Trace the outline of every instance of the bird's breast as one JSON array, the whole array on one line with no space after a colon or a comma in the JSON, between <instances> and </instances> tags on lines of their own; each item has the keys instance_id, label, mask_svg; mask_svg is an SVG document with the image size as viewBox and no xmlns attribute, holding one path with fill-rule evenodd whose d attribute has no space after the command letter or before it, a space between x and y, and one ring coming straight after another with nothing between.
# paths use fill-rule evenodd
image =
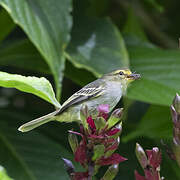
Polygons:
<instances>
[{"instance_id":1,"label":"bird's breast","mask_svg":"<svg viewBox=\"0 0 180 180\"><path fill-rule=\"evenodd\" d=\"M106 100L107 98L107 104L111 105L110 106L110 110L112 110L120 100L122 96L122 84L118 82L109 82L107 85L107 93L104 94L105 98Z\"/></svg>"}]
</instances>

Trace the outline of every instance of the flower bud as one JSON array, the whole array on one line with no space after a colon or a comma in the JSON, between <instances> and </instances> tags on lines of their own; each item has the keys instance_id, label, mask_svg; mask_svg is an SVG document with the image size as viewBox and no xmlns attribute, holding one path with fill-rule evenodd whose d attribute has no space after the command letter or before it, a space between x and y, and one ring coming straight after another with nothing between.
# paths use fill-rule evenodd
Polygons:
<instances>
[{"instance_id":1,"label":"flower bud","mask_svg":"<svg viewBox=\"0 0 180 180\"><path fill-rule=\"evenodd\" d=\"M87 105L82 105L80 112L80 118L82 122L84 128L87 129L88 129L88 125L86 120L89 115L88 110L88 109Z\"/></svg>"},{"instance_id":2,"label":"flower bud","mask_svg":"<svg viewBox=\"0 0 180 180\"><path fill-rule=\"evenodd\" d=\"M90 115L86 120L89 128L94 132L95 130L96 132L96 126L94 121Z\"/></svg>"},{"instance_id":3,"label":"flower bud","mask_svg":"<svg viewBox=\"0 0 180 180\"><path fill-rule=\"evenodd\" d=\"M117 153L115 153L110 156L108 157L101 157L98 162L98 164L103 166L106 165L113 165L118 164L122 162L128 160L122 156L121 156Z\"/></svg>"},{"instance_id":4,"label":"flower bud","mask_svg":"<svg viewBox=\"0 0 180 180\"><path fill-rule=\"evenodd\" d=\"M121 135L122 131L122 122L121 122L114 127L117 129L119 129L119 131L116 135L116 137L119 137Z\"/></svg>"},{"instance_id":5,"label":"flower bud","mask_svg":"<svg viewBox=\"0 0 180 180\"><path fill-rule=\"evenodd\" d=\"M173 141L176 146L180 146L180 122L176 124L179 124L179 127L174 127L173 132L173 137L174 135L173 140Z\"/></svg>"},{"instance_id":6,"label":"flower bud","mask_svg":"<svg viewBox=\"0 0 180 180\"><path fill-rule=\"evenodd\" d=\"M94 122L95 122L95 127L96 125L97 130L100 130L104 128L106 124L106 120L105 122L104 118L100 117L97 117Z\"/></svg>"},{"instance_id":7,"label":"flower bud","mask_svg":"<svg viewBox=\"0 0 180 180\"><path fill-rule=\"evenodd\" d=\"M173 101L173 105L171 105L171 112L173 123L173 141L176 146L179 146L180 144L180 97L177 93Z\"/></svg>"},{"instance_id":8,"label":"flower bud","mask_svg":"<svg viewBox=\"0 0 180 180\"><path fill-rule=\"evenodd\" d=\"M120 122L120 123L116 125L116 126L112 128L108 131L107 132L108 137L109 136L113 136L115 138L119 137L122 131L122 122Z\"/></svg>"},{"instance_id":9,"label":"flower bud","mask_svg":"<svg viewBox=\"0 0 180 180\"><path fill-rule=\"evenodd\" d=\"M73 152L74 154L79 144L78 141L77 136L75 134L69 133L68 138L69 143Z\"/></svg>"},{"instance_id":10,"label":"flower bud","mask_svg":"<svg viewBox=\"0 0 180 180\"><path fill-rule=\"evenodd\" d=\"M173 105L171 105L170 108L171 112L172 120L174 124L176 123L178 119L178 115Z\"/></svg>"},{"instance_id":11,"label":"flower bud","mask_svg":"<svg viewBox=\"0 0 180 180\"><path fill-rule=\"evenodd\" d=\"M105 114L109 113L109 105L107 104L102 104L100 105L99 105L97 109L99 113L107 113Z\"/></svg>"},{"instance_id":12,"label":"flower bud","mask_svg":"<svg viewBox=\"0 0 180 180\"><path fill-rule=\"evenodd\" d=\"M123 108L119 108L119 109L114 110L111 115L109 119L108 120L108 127L111 128L112 127L120 121L122 117L123 112Z\"/></svg>"},{"instance_id":13,"label":"flower bud","mask_svg":"<svg viewBox=\"0 0 180 180\"><path fill-rule=\"evenodd\" d=\"M109 104L103 104L99 105L97 109L99 113L99 115L97 116L102 117L106 120L108 119L109 108Z\"/></svg>"},{"instance_id":14,"label":"flower bud","mask_svg":"<svg viewBox=\"0 0 180 180\"><path fill-rule=\"evenodd\" d=\"M134 175L135 173L135 179L138 180L146 180L145 177L141 176L135 169Z\"/></svg>"},{"instance_id":15,"label":"flower bud","mask_svg":"<svg viewBox=\"0 0 180 180\"><path fill-rule=\"evenodd\" d=\"M180 97L177 92L176 95L173 101L173 105L177 113L180 114Z\"/></svg>"},{"instance_id":16,"label":"flower bud","mask_svg":"<svg viewBox=\"0 0 180 180\"><path fill-rule=\"evenodd\" d=\"M66 171L71 178L74 172L74 167L71 161L67 159L63 158L62 159L64 162L64 166Z\"/></svg>"},{"instance_id":17,"label":"flower bud","mask_svg":"<svg viewBox=\"0 0 180 180\"><path fill-rule=\"evenodd\" d=\"M148 160L144 150L143 149L137 142L136 145L136 149L135 150L136 156L143 169L147 167L148 163Z\"/></svg>"},{"instance_id":18,"label":"flower bud","mask_svg":"<svg viewBox=\"0 0 180 180\"><path fill-rule=\"evenodd\" d=\"M118 173L119 165L117 164L113 165L112 165L108 168L103 177L102 180L113 180L117 174Z\"/></svg>"},{"instance_id":19,"label":"flower bud","mask_svg":"<svg viewBox=\"0 0 180 180\"><path fill-rule=\"evenodd\" d=\"M149 160L149 165L150 165L156 169L159 167L160 167L161 159L161 153L158 148L159 147L153 147L152 150L146 150L147 155Z\"/></svg>"}]
</instances>

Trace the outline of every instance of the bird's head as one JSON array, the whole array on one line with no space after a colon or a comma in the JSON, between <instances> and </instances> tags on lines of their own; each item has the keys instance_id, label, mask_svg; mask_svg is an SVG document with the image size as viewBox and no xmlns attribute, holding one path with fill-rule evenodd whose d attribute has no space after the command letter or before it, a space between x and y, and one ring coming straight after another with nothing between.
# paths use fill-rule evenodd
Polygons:
<instances>
[{"instance_id":1,"label":"bird's head","mask_svg":"<svg viewBox=\"0 0 180 180\"><path fill-rule=\"evenodd\" d=\"M125 83L127 85L131 82L135 80L140 78L141 77L140 74L133 73L128 69L120 69L116 70L110 73L106 74L103 76L104 78L109 80L111 81L115 81L120 82L124 84Z\"/></svg>"}]
</instances>

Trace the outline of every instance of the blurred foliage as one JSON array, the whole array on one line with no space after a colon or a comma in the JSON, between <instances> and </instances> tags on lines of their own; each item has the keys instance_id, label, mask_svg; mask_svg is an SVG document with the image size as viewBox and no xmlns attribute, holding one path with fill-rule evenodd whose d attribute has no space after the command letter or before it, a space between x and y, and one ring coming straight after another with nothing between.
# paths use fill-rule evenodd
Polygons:
<instances>
[{"instance_id":1,"label":"blurred foliage","mask_svg":"<svg viewBox=\"0 0 180 180\"><path fill-rule=\"evenodd\" d=\"M178 43L180 28L179 18L180 14L179 8L180 4L178 0L171 1L165 0L93 0L41 0L37 1L13 0L0 0L0 70L8 73L0 73L0 85L4 87L13 87L32 94L28 94L9 88L0 88L0 164L6 169L7 173L12 179L25 180L45 180L68 179L61 157L73 160L72 153L68 144L67 131L72 128L76 128L76 124L63 124L51 122L26 134L18 133L17 128L23 123L52 111L53 107L48 102L58 107L60 104L55 100L61 98L61 103L82 86L92 81L103 74L120 67L127 67L141 74L142 79L133 83L129 88L125 99L117 105L125 108L126 114L124 118L122 140L119 150L123 156L127 157L128 161L120 165L117 179L133 179L134 169L140 170L134 151L136 140L147 150L157 145L161 150L160 140L164 139L167 143L172 141L172 127L169 107L176 93L180 91L180 52L178 48ZM168 179L180 179L180 172L176 163L172 161L163 152L163 159L161 167L161 175ZM35 82L29 81L24 76L46 77L51 83L46 80L46 85L41 86L37 77ZM51 84L56 91L56 99L52 88ZM97 178L104 173L102 168ZM33 95L34 94L44 99L43 100ZM23 76L16 76L12 74L18 74Z\"/></svg>"},{"instance_id":2,"label":"blurred foliage","mask_svg":"<svg viewBox=\"0 0 180 180\"><path fill-rule=\"evenodd\" d=\"M7 174L5 170L1 165L0 168L0 179L3 180L12 180Z\"/></svg>"}]
</instances>

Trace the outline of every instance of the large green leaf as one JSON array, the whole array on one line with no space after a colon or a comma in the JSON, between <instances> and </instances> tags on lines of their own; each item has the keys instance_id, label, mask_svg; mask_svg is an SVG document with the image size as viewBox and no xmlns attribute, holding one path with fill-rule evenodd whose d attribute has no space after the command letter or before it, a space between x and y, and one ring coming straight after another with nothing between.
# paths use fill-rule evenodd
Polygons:
<instances>
[{"instance_id":1,"label":"large green leaf","mask_svg":"<svg viewBox=\"0 0 180 180\"><path fill-rule=\"evenodd\" d=\"M23 122L18 120L23 119L30 119L33 117L28 117L20 113L14 111L8 110L0 110L1 117L0 126L0 163L6 168L8 173L13 179L22 180L59 180L57 179L67 180L68 178L67 174L64 168L63 162L60 157L64 157L72 160L72 154L67 151L64 146L60 144L60 142L56 143L51 137L51 139L39 132L34 131L26 134L23 134L17 131L17 127Z\"/></svg>"},{"instance_id":2,"label":"large green leaf","mask_svg":"<svg viewBox=\"0 0 180 180\"><path fill-rule=\"evenodd\" d=\"M3 66L7 66L16 67L28 70L31 70L43 73L47 73L50 74L50 71L48 66L46 62L44 61L43 60L42 56L39 54L37 50L33 45L28 39L24 39L26 40L11 41L11 43L3 43L0 49L0 65Z\"/></svg>"},{"instance_id":3,"label":"large green leaf","mask_svg":"<svg viewBox=\"0 0 180 180\"><path fill-rule=\"evenodd\" d=\"M21 75L11 74L4 72L0 72L0 86L10 88L15 88L22 91L26 92L31 93L38 96L54 105L59 108L60 108L60 105L56 99L54 93L53 89L51 85L47 79L43 77L39 78L35 77L29 77L31 76L26 77Z\"/></svg>"},{"instance_id":4,"label":"large green leaf","mask_svg":"<svg viewBox=\"0 0 180 180\"><path fill-rule=\"evenodd\" d=\"M136 71L142 75L142 79L133 83L128 92L127 96L134 99L143 101L155 104L166 105L170 105L172 101L175 94L180 91L180 62L179 60L180 56L180 52L177 50L164 50L157 48L149 48L143 47L145 48L132 47L134 48L129 49L132 69Z\"/></svg>"},{"instance_id":5,"label":"large green leaf","mask_svg":"<svg viewBox=\"0 0 180 180\"><path fill-rule=\"evenodd\" d=\"M134 130L127 135L128 136L123 137L123 141L128 141L134 138L141 137L146 137L158 139L164 138L167 139L172 138L172 122L171 118L170 111L169 107L163 106L152 105L142 119L138 124Z\"/></svg>"},{"instance_id":6,"label":"large green leaf","mask_svg":"<svg viewBox=\"0 0 180 180\"><path fill-rule=\"evenodd\" d=\"M29 40L25 39L27 40L15 41L10 43L2 44L2 46L0 49L0 65L5 67L8 66L21 68L23 69L35 71L48 74L51 74L49 69L47 65L43 60L41 56ZM66 61L66 67L64 72L66 77L67 77L76 83L82 86L94 80L95 78L91 73L84 69L74 67L70 61ZM86 75L83 79L81 77L85 75Z\"/></svg>"},{"instance_id":7,"label":"large green leaf","mask_svg":"<svg viewBox=\"0 0 180 180\"><path fill-rule=\"evenodd\" d=\"M59 0L37 0L39 1L33 0L29 1L23 0L0 0L0 4L5 8L13 19L15 23L19 25L26 33L30 39L35 45L45 59L49 66L54 76L58 92L57 93L58 97L60 92L61 82L63 75L62 71L64 70L64 50L70 38L69 33L71 26L72 22L70 14L71 8L71 0L65 0L67 1Z\"/></svg>"},{"instance_id":8,"label":"large green leaf","mask_svg":"<svg viewBox=\"0 0 180 180\"><path fill-rule=\"evenodd\" d=\"M1 9L0 12L0 25L1 29L0 34L0 42L5 39L8 34L12 31L15 26L15 25L12 20L9 16L7 12L3 9Z\"/></svg>"},{"instance_id":9,"label":"large green leaf","mask_svg":"<svg viewBox=\"0 0 180 180\"><path fill-rule=\"evenodd\" d=\"M66 54L68 59L77 67L82 67L92 72L97 76L101 76L100 75L122 67L129 67L128 55L123 39L119 31L116 26L112 23L110 19L106 18L97 18L86 14L86 7L82 6L83 2L79 0L76 4L74 11L74 17L72 33L72 38L70 43L67 49L67 53Z\"/></svg>"},{"instance_id":10,"label":"large green leaf","mask_svg":"<svg viewBox=\"0 0 180 180\"><path fill-rule=\"evenodd\" d=\"M22 180L26 179L29 180L34 180L34 176L33 176L31 171L28 170L27 166L19 156L12 145L9 142L2 134L2 131L0 134L0 152L1 156L0 161L1 164L6 167L11 177L12 176L13 178L17 177L15 178ZM21 172L21 174L18 173ZM2 120L1 123L3 122Z\"/></svg>"}]
</instances>

